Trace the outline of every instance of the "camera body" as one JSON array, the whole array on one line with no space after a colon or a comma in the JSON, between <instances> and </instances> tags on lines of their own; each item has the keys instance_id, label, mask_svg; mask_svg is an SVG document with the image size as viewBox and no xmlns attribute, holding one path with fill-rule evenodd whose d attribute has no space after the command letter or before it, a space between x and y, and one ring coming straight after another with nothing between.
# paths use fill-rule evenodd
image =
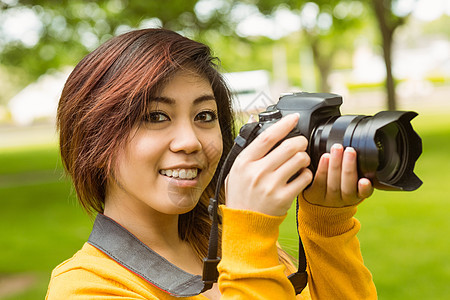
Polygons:
<instances>
[{"instance_id":1,"label":"camera body","mask_svg":"<svg viewBox=\"0 0 450 300\"><path fill-rule=\"evenodd\" d=\"M418 114L411 111L382 111L373 116L359 115L341 115L340 110L342 99L341 95L326 93L311 93L302 92L283 95L277 104L268 107L266 111L259 113L259 122L255 124L245 124L240 131L240 136L244 136L246 141L243 147L247 145L262 132L286 115L296 113L300 115L297 125L284 139L300 135L305 136L309 142L307 151L311 158L310 169L315 173L320 158L323 153L329 152L333 144L338 143L346 147L352 147L358 152L358 173L360 178L365 177L371 180L375 188L386 190L400 190L411 191L418 188L423 182L413 173L415 163L422 151L421 139L411 126L410 121Z\"/></svg>"}]
</instances>

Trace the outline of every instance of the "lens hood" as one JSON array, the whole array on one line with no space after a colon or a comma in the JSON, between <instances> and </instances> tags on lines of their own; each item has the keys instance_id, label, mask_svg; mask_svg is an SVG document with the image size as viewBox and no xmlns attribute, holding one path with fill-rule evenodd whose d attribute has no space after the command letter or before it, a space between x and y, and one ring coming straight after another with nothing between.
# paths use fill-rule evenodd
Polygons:
<instances>
[{"instance_id":1,"label":"lens hood","mask_svg":"<svg viewBox=\"0 0 450 300\"><path fill-rule=\"evenodd\" d=\"M410 122L413 118L417 116L417 112L407 111L382 111L371 117L364 118L358 125L354 132L352 139L352 146L359 150L358 160L360 176L371 179L375 188L387 190L413 191L420 187L422 182L414 172L415 163L422 152L422 142L420 137L413 129Z\"/></svg>"}]
</instances>

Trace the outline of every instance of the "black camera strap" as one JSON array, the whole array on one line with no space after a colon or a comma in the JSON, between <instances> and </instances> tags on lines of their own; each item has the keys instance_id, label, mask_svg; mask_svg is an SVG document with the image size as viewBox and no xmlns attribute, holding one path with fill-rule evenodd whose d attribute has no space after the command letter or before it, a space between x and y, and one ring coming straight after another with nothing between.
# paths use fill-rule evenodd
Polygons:
<instances>
[{"instance_id":1,"label":"black camera strap","mask_svg":"<svg viewBox=\"0 0 450 300\"><path fill-rule=\"evenodd\" d=\"M204 283L204 291L210 289L215 282L217 282L219 274L218 273L217 266L220 261L220 257L218 257L218 242L219 236L218 229L219 221L218 210L219 202L218 202L220 191L225 179L229 172L238 154L244 149L247 144L248 137L251 135L255 135L260 128L258 123L253 123L247 127L246 134L242 138L242 131L235 140L235 143L228 154L220 171L215 191L215 195L214 198L210 198L210 203L208 208L208 212L212 222L209 240L208 255L203 261L203 275L202 279Z\"/></svg>"},{"instance_id":2,"label":"black camera strap","mask_svg":"<svg viewBox=\"0 0 450 300\"><path fill-rule=\"evenodd\" d=\"M297 196L296 201L296 223L298 236L299 240L298 255L298 271L292 274L288 277L296 292L296 294L300 294L307 284L308 279L308 275L306 271L307 263L306 256L301 238L299 230L299 222L298 218L299 212L299 201Z\"/></svg>"},{"instance_id":3,"label":"black camera strap","mask_svg":"<svg viewBox=\"0 0 450 300\"><path fill-rule=\"evenodd\" d=\"M216 281L217 283L218 275L217 266L220 261L220 257L217 256L218 251L218 225L220 221L218 215L218 201L220 190L224 181L230 170L233 163L237 156L257 135L261 127L260 123L255 122L248 124L242 128L239 134L235 139L235 143L229 153L220 172L215 193L215 197L210 199L210 204L208 210L212 223L209 242L208 255L204 260L203 271L203 279L204 287L203 291L209 290ZM298 199L297 197L296 206L296 217L297 229L299 240L299 267L297 272L292 274L288 277L295 290L296 294L300 294L307 284L306 259L302 241L298 229L298 214L299 206Z\"/></svg>"}]
</instances>

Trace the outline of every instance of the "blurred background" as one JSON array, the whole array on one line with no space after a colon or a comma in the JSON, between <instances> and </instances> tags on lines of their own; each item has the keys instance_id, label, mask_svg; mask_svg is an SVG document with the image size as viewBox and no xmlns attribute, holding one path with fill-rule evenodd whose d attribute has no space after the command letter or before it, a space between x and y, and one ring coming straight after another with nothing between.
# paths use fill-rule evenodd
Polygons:
<instances>
[{"instance_id":1,"label":"blurred background","mask_svg":"<svg viewBox=\"0 0 450 300\"><path fill-rule=\"evenodd\" d=\"M296 91L311 91L333 92L343 95L345 101L340 110L345 114L373 114L381 110L414 110L420 114L411 122L423 140L423 153L416 165L416 173L425 183L415 192L377 192L360 206L357 215L363 226L359 236L366 265L372 270L380 299L450 299L450 242L449 237L450 183L450 0L321 0L315 1L241 0L183 0L163 1L101 0L97 1L63 0L56 1L0 0L0 299L42 299L45 294L51 270L78 250L87 239L93 220L81 211L70 182L64 175L58 154L57 139L54 123L57 102L67 76L82 57L113 36L138 28L166 27L209 45L221 60L223 71L235 95L235 107L240 116L246 117L276 101L281 93ZM280 242L295 257L297 246L294 213L282 224Z\"/></svg>"}]
</instances>

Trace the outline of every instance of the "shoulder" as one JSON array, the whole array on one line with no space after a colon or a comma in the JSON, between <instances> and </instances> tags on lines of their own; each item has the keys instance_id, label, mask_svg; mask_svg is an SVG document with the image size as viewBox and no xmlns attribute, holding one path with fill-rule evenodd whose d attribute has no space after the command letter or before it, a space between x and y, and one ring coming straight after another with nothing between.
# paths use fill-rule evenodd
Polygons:
<instances>
[{"instance_id":1,"label":"shoulder","mask_svg":"<svg viewBox=\"0 0 450 300\"><path fill-rule=\"evenodd\" d=\"M91 245L86 243L73 257L63 262L54 269L52 273L46 299L70 299L75 296L83 296L87 299L96 299L95 296L108 295L113 295L125 297L132 299L157 299L152 294L147 282L138 276L123 267L103 253Z\"/></svg>"},{"instance_id":2,"label":"shoulder","mask_svg":"<svg viewBox=\"0 0 450 300\"><path fill-rule=\"evenodd\" d=\"M89 272L95 273L101 275L110 271L110 269L118 269L119 265L99 250L88 243L85 243L81 249L71 258L63 262L54 269L52 273L52 278L57 277L76 270L83 270Z\"/></svg>"}]
</instances>

